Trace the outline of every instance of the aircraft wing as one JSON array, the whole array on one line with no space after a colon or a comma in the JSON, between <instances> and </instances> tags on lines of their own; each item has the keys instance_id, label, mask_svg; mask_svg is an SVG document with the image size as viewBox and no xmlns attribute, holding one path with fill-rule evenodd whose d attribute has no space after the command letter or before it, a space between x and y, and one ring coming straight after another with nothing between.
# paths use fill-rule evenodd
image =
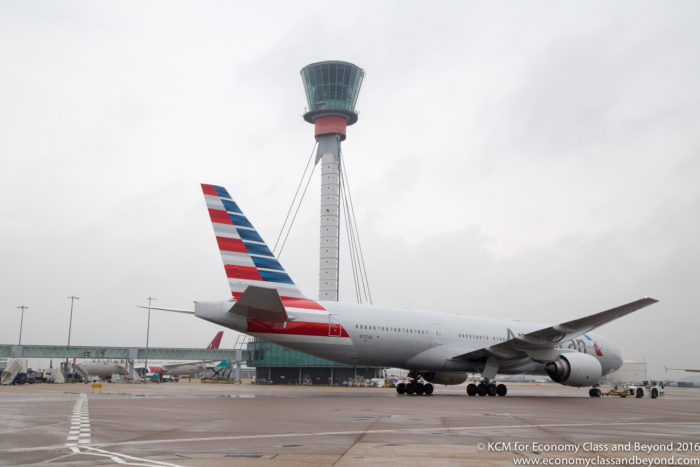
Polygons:
<instances>
[{"instance_id":1,"label":"aircraft wing","mask_svg":"<svg viewBox=\"0 0 700 467\"><path fill-rule=\"evenodd\" d=\"M185 366L194 365L203 365L209 363L220 362L220 360L204 360L202 361L194 361L179 363L161 365L162 368L167 371L172 371Z\"/></svg>"},{"instance_id":2,"label":"aircraft wing","mask_svg":"<svg viewBox=\"0 0 700 467\"><path fill-rule=\"evenodd\" d=\"M671 368L665 367L665 369L666 371L671 370L681 371L690 372L700 372L700 369L690 368Z\"/></svg>"},{"instance_id":3,"label":"aircraft wing","mask_svg":"<svg viewBox=\"0 0 700 467\"><path fill-rule=\"evenodd\" d=\"M459 359L475 361L485 359L491 356L495 357L499 360L511 360L529 357L536 361L546 362L555 360L560 353L554 347L564 341L572 339L614 320L657 302L657 300L646 297L639 300L601 312L553 326L534 331L497 344L453 357L453 359Z\"/></svg>"}]
</instances>

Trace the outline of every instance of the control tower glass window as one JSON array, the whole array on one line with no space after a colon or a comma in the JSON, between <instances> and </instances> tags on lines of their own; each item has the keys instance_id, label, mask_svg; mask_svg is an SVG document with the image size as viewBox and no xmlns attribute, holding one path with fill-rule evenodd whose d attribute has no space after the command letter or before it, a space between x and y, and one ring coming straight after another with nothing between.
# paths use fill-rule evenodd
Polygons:
<instances>
[{"instance_id":1,"label":"control tower glass window","mask_svg":"<svg viewBox=\"0 0 700 467\"><path fill-rule=\"evenodd\" d=\"M330 61L312 64L305 67L301 72L310 111L333 109L353 111L357 100L364 75L363 70L352 64L345 62Z\"/></svg>"}]
</instances>

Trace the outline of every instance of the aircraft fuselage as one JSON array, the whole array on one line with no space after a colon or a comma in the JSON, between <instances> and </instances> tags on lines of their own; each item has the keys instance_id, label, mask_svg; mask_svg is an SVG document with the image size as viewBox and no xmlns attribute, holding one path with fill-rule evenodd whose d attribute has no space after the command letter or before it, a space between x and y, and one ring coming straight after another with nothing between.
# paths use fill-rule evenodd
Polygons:
<instances>
[{"instance_id":1,"label":"aircraft fuselage","mask_svg":"<svg viewBox=\"0 0 700 467\"><path fill-rule=\"evenodd\" d=\"M453 358L454 356L491 346L542 328L544 324L502 320L398 308L320 301L316 303L326 310L288 309L291 320L284 322L272 322L252 319L230 313L233 301L218 302L196 302L195 315L201 318L276 344L323 358L351 365L362 366L394 367L422 371L479 372L484 368L476 362ZM621 368L622 362L619 349L595 333L586 333L580 337L559 343L555 348L562 351L587 353L600 362L604 375ZM499 374L546 374L543 364L524 357L499 368Z\"/></svg>"}]
</instances>

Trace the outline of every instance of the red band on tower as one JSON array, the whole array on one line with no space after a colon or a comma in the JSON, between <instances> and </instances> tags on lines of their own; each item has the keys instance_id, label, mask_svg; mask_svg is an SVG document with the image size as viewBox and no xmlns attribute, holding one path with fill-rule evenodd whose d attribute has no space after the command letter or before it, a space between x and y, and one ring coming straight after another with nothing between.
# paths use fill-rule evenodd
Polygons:
<instances>
[{"instance_id":1,"label":"red band on tower","mask_svg":"<svg viewBox=\"0 0 700 467\"><path fill-rule=\"evenodd\" d=\"M345 140L347 123L345 117L335 116L322 116L315 119L315 136L318 136L328 134L339 134L342 136L341 140Z\"/></svg>"}]
</instances>

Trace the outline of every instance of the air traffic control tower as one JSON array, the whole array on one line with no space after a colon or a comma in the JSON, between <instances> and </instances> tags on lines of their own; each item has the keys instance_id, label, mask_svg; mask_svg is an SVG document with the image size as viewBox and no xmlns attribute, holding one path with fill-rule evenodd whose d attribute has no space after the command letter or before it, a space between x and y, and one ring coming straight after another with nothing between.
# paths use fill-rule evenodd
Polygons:
<instances>
[{"instance_id":1,"label":"air traffic control tower","mask_svg":"<svg viewBox=\"0 0 700 467\"><path fill-rule=\"evenodd\" d=\"M307 98L308 110L303 116L306 121L315 125L315 137L319 145L314 163L321 161L322 166L321 175L322 179L321 202L320 243L319 299L338 301L339 259L340 180L341 160L340 144L346 137L346 127L355 123L358 117L355 107L364 76L364 71L352 63L340 61L324 61L307 65L301 70L301 74Z\"/></svg>"}]
</instances>

